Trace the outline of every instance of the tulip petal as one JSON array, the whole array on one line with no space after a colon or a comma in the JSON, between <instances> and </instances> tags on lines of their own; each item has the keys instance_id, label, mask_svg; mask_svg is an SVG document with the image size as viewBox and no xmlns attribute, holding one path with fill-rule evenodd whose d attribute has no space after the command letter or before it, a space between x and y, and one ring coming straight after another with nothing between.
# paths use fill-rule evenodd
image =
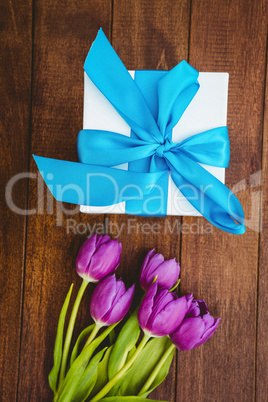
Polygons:
<instances>
[{"instance_id":1,"label":"tulip petal","mask_svg":"<svg viewBox=\"0 0 268 402\"><path fill-rule=\"evenodd\" d=\"M103 316L107 313L111 307L113 302L116 289L116 279L115 275L110 275L112 276L107 277L100 282L97 286L93 292L91 299L90 306L90 311L92 318L96 321L102 321Z\"/></svg>"},{"instance_id":2,"label":"tulip petal","mask_svg":"<svg viewBox=\"0 0 268 402\"><path fill-rule=\"evenodd\" d=\"M155 254L155 249L151 249L146 255L141 267L139 280L141 288L144 290L148 287L147 276L148 268L148 264L150 260Z\"/></svg>"},{"instance_id":3,"label":"tulip petal","mask_svg":"<svg viewBox=\"0 0 268 402\"><path fill-rule=\"evenodd\" d=\"M157 281L159 286L169 289L176 283L179 277L180 271L180 265L176 262L175 258L165 261L163 255L158 253L156 254L154 249L148 252L145 258L141 268L140 277L140 285L144 290L148 288L151 284L157 275Z\"/></svg>"},{"instance_id":4,"label":"tulip petal","mask_svg":"<svg viewBox=\"0 0 268 402\"><path fill-rule=\"evenodd\" d=\"M205 331L207 330L213 326L215 322L215 319L208 313L206 314L202 317L205 325Z\"/></svg>"},{"instance_id":5,"label":"tulip petal","mask_svg":"<svg viewBox=\"0 0 268 402\"><path fill-rule=\"evenodd\" d=\"M150 315L151 315L154 303L154 298L157 292L157 283L152 283L148 289L138 311L138 320L140 325L142 329L147 329L147 325Z\"/></svg>"},{"instance_id":6,"label":"tulip petal","mask_svg":"<svg viewBox=\"0 0 268 402\"><path fill-rule=\"evenodd\" d=\"M117 303L113 305L103 318L103 321L107 324L105 325L110 325L118 322L122 320L130 309L134 296L135 289L135 285L133 284L120 298L117 302Z\"/></svg>"},{"instance_id":7,"label":"tulip petal","mask_svg":"<svg viewBox=\"0 0 268 402\"><path fill-rule=\"evenodd\" d=\"M88 238L82 245L79 250L76 260L76 266L77 272L81 273L85 273L88 269L88 265L92 257L92 256L96 249L97 234L94 234L94 235Z\"/></svg>"},{"instance_id":8,"label":"tulip petal","mask_svg":"<svg viewBox=\"0 0 268 402\"><path fill-rule=\"evenodd\" d=\"M172 341L179 350L189 350L197 346L197 341L198 343L204 331L204 323L201 317L193 317L191 318L186 318L176 331L170 335Z\"/></svg>"},{"instance_id":9,"label":"tulip petal","mask_svg":"<svg viewBox=\"0 0 268 402\"><path fill-rule=\"evenodd\" d=\"M146 255L144 260L142 264L141 271L141 273L145 273L148 269L148 265L149 261L153 258L156 253L155 254L155 249L153 249L149 251Z\"/></svg>"},{"instance_id":10,"label":"tulip petal","mask_svg":"<svg viewBox=\"0 0 268 402\"><path fill-rule=\"evenodd\" d=\"M111 308L113 308L117 303L120 298L125 294L126 290L124 282L123 283L122 279L120 279L116 281L116 292L114 296L114 300L113 300Z\"/></svg>"},{"instance_id":11,"label":"tulip petal","mask_svg":"<svg viewBox=\"0 0 268 402\"><path fill-rule=\"evenodd\" d=\"M88 238L81 247L78 253L76 261L76 270L79 276L86 280L90 282L99 282L103 278L113 272L114 272L118 265L119 265L122 246L117 240L113 240L107 235L99 235L95 234Z\"/></svg>"},{"instance_id":12,"label":"tulip petal","mask_svg":"<svg viewBox=\"0 0 268 402\"><path fill-rule=\"evenodd\" d=\"M164 262L164 258L162 254L156 253L155 255L151 257L151 258L148 262L146 269L146 272L149 273L153 272L158 266Z\"/></svg>"},{"instance_id":13,"label":"tulip petal","mask_svg":"<svg viewBox=\"0 0 268 402\"><path fill-rule=\"evenodd\" d=\"M170 292L166 289L158 287L158 290L154 299L154 304L153 308L152 313L148 322L148 326L152 322L153 322L156 316L171 302L176 298L176 294L172 293L174 292Z\"/></svg>"},{"instance_id":14,"label":"tulip petal","mask_svg":"<svg viewBox=\"0 0 268 402\"><path fill-rule=\"evenodd\" d=\"M191 304L190 309L188 311L187 316L188 318L193 317L198 317L200 314L200 310L198 302L195 300L193 300Z\"/></svg>"},{"instance_id":15,"label":"tulip petal","mask_svg":"<svg viewBox=\"0 0 268 402\"><path fill-rule=\"evenodd\" d=\"M111 240L110 236L106 235L98 235L97 238L96 245L96 249L100 247L100 245L108 242Z\"/></svg>"},{"instance_id":16,"label":"tulip petal","mask_svg":"<svg viewBox=\"0 0 268 402\"><path fill-rule=\"evenodd\" d=\"M168 260L161 263L148 277L148 281L152 281L157 274L157 279L158 285L167 289L170 289L177 281L179 277L180 271L180 265L176 262L175 257L174 259Z\"/></svg>"},{"instance_id":17,"label":"tulip petal","mask_svg":"<svg viewBox=\"0 0 268 402\"><path fill-rule=\"evenodd\" d=\"M220 320L220 318L216 318L214 322L214 325L209 328L203 335L201 339L195 346L196 347L201 345L207 341L215 332L218 327Z\"/></svg>"},{"instance_id":18,"label":"tulip petal","mask_svg":"<svg viewBox=\"0 0 268 402\"><path fill-rule=\"evenodd\" d=\"M115 271L115 270L119 264L120 260L122 245L116 240L110 240L110 241L101 245L92 257L90 262L89 269L93 277L99 280Z\"/></svg>"},{"instance_id":19,"label":"tulip petal","mask_svg":"<svg viewBox=\"0 0 268 402\"><path fill-rule=\"evenodd\" d=\"M208 309L207 305L204 300L195 300L198 302L200 310L200 316L202 317L206 314L208 313Z\"/></svg>"},{"instance_id":20,"label":"tulip petal","mask_svg":"<svg viewBox=\"0 0 268 402\"><path fill-rule=\"evenodd\" d=\"M188 310L187 301L186 297L184 296L168 303L162 310L162 311L157 314L154 319L151 323L151 330L150 328L151 333L157 336L165 336L170 334L176 330L183 320Z\"/></svg>"}]
</instances>

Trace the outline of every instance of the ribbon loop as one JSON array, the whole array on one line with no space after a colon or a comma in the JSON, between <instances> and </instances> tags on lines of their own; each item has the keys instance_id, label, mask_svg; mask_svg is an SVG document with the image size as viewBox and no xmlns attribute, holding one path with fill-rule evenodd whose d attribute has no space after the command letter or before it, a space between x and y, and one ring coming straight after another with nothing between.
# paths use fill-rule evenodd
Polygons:
<instances>
[{"instance_id":1,"label":"ribbon loop","mask_svg":"<svg viewBox=\"0 0 268 402\"><path fill-rule=\"evenodd\" d=\"M177 123L199 89L198 77L199 73L184 60L171 70L159 80L157 88L159 103L158 119L157 123L161 133L170 132Z\"/></svg>"}]
</instances>

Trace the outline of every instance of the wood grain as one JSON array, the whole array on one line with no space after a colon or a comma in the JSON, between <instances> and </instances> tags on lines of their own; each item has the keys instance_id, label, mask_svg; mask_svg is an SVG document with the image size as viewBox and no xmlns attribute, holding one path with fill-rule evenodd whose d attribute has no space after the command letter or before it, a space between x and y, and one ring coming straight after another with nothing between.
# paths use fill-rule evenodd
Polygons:
<instances>
[{"instance_id":1,"label":"wood grain","mask_svg":"<svg viewBox=\"0 0 268 402\"><path fill-rule=\"evenodd\" d=\"M268 73L267 69L266 78L266 96L264 116L263 135L262 179L262 212L261 216L262 220L261 224L260 243L259 270L258 293L257 345L256 368L256 402L268 401L267 387L268 369L268 344L267 340L268 326L267 321L268 299L267 289L268 285L268 272L267 268L268 264L268 218L267 214L268 208L268 83L267 79Z\"/></svg>"},{"instance_id":2,"label":"wood grain","mask_svg":"<svg viewBox=\"0 0 268 402\"><path fill-rule=\"evenodd\" d=\"M53 399L48 384L48 374L52 367L56 325L60 310L70 284L74 281L76 293L81 281L75 272L75 260L78 249L88 233L83 231L82 224L88 224L92 230L93 223L103 223L103 215L91 216L79 214L76 207L54 202L49 195L47 200L47 190L43 187L43 181L31 180L29 192L29 208L38 208L37 214L28 218L23 319L19 379L18 401L49 401ZM83 65L85 57L100 26L110 35L111 3L105 0L96 2L84 0L79 2L35 1L35 28L33 78L32 124L32 153L39 155L77 161L76 146L77 133L82 127L83 105ZM87 292L78 320L77 330L85 327L89 323L88 296ZM69 219L76 221L75 229L70 230ZM31 158L31 169L35 174L37 170ZM64 212L67 208L75 211L73 215Z\"/></svg>"},{"instance_id":3,"label":"wood grain","mask_svg":"<svg viewBox=\"0 0 268 402\"><path fill-rule=\"evenodd\" d=\"M121 1L115 0L113 10L112 44L125 65L129 70L144 69L170 69L183 59L187 58L190 9L190 2L185 0L178 2L170 1ZM123 245L122 261L119 273L131 280L137 280L138 274L143 258L150 249L155 248L167 258L175 258L180 259L180 230L181 218L175 217L162 218L134 217L121 215L108 217L122 229L119 238ZM175 397L175 373L174 365L165 382L149 396L153 399L161 399L173 401Z\"/></svg>"},{"instance_id":4,"label":"wood grain","mask_svg":"<svg viewBox=\"0 0 268 402\"><path fill-rule=\"evenodd\" d=\"M122 0L40 1L19 0L3 3L0 18L2 61L0 68L1 93L0 102L0 126L1 136L0 181L2 188L0 207L2 230L0 236L1 272L0 401L52 401L47 379L52 363L57 320L64 298L72 281L76 292L81 282L74 269L77 250L89 233L104 231L123 242L122 262L118 272L129 284L138 278L138 270L147 251L154 247L166 257L181 260L181 293L185 294L194 291L195 296L206 299L212 315L223 317L217 332L204 346L180 354L167 379L150 397L172 401L253 401L262 402L267 400L268 355L267 342L267 299L268 183L268 103L266 87L266 108L263 110L266 65L267 27L267 0L228 0L221 2L214 0ZM247 231L243 236L230 235L213 228L203 218L148 218L112 215L83 215L73 206L55 202L45 186L31 157L31 153L61 159L76 160L76 134L82 127L83 105L83 62L100 25L128 69L170 69L184 58L200 71L225 71L230 72L228 122L231 145L231 161L226 173L227 186L236 192L245 210ZM13 189L12 198L17 206L36 210L28 218L7 209L4 191L7 183L14 175L28 170L29 161L33 176L27 189L27 179L19 181ZM79 314L75 334L89 322L88 291Z\"/></svg>"},{"instance_id":5,"label":"wood grain","mask_svg":"<svg viewBox=\"0 0 268 402\"><path fill-rule=\"evenodd\" d=\"M11 1L2 3L0 18L0 27L1 32L0 39L1 59L0 68L0 116L1 149L0 168L0 185L1 189L0 204L1 227L0 236L1 247L0 252L1 265L0 278L1 287L0 294L1 310L0 317L0 400L5 401L13 401L16 397L18 374L22 296L23 272L24 266L25 232L26 215L16 213L16 210L25 211L27 204L27 177L14 182L14 187L10 181L17 174L28 171L31 78L32 34L32 5L30 0L18 1L14 5ZM10 188L5 187L10 183ZM4 193L7 188L6 198Z\"/></svg>"},{"instance_id":6,"label":"wood grain","mask_svg":"<svg viewBox=\"0 0 268 402\"><path fill-rule=\"evenodd\" d=\"M192 2L189 62L200 71L227 71L230 75L228 114L228 123L231 146L231 156L230 167L226 173L226 183L231 189L237 184L236 191L245 210L247 230L243 236L229 235L213 227L213 234L202 236L191 235L183 236L181 260L182 266L182 291L186 293L193 290L196 296L205 299L213 315L223 317L220 326L214 337L203 346L187 353L181 353L178 362L178 371L177 388L178 400L219 401L254 401L255 375L256 298L257 291L260 196L259 191L261 162L263 98L264 93L266 29L265 2L233 1L222 2L205 0ZM182 221L191 224L196 222L195 218L186 218Z\"/></svg>"}]
</instances>

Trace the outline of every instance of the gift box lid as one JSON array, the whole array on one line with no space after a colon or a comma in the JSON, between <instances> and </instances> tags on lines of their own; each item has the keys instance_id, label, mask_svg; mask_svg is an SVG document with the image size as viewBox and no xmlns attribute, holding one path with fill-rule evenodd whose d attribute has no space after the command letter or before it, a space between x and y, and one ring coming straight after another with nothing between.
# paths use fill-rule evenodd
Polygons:
<instances>
[{"instance_id":1,"label":"gift box lid","mask_svg":"<svg viewBox=\"0 0 268 402\"><path fill-rule=\"evenodd\" d=\"M173 142L179 142L195 134L218 127L226 125L227 117L228 83L229 77L229 73L201 72L198 78L200 87L197 93L172 131L172 138ZM124 119L117 112L111 104L93 83L84 71L84 100L83 129L107 130L125 135L129 137L131 133L131 129ZM167 215L182 216L202 216L182 194L169 176L167 208ZM102 207L85 206L81 204L80 211L86 213L106 213L125 214L125 201L114 205ZM225 182L225 169L220 167L211 166L202 164L202 166L223 183ZM116 168L128 170L128 163L118 166ZM132 78L135 79L135 71L129 71ZM148 71L148 76L150 75L150 71Z\"/></svg>"}]
</instances>

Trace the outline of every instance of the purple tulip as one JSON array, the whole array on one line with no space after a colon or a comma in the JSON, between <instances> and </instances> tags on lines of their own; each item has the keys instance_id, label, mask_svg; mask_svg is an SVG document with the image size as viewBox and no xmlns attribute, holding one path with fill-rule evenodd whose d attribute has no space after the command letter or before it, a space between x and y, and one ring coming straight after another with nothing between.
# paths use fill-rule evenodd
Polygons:
<instances>
[{"instance_id":1,"label":"purple tulip","mask_svg":"<svg viewBox=\"0 0 268 402\"><path fill-rule=\"evenodd\" d=\"M174 333L171 334L170 337L172 341L179 350L189 350L196 347L201 345L209 339L213 334L216 330L219 324L220 318L215 319L209 314L206 303L200 300L193 300L190 308L185 318L181 324Z\"/></svg>"},{"instance_id":2,"label":"purple tulip","mask_svg":"<svg viewBox=\"0 0 268 402\"><path fill-rule=\"evenodd\" d=\"M156 282L149 287L138 311L138 321L145 334L154 337L160 337L168 335L173 332L182 322L191 304L193 297L192 295L185 296L178 298L175 293L171 293L168 289L158 287Z\"/></svg>"},{"instance_id":3,"label":"purple tulip","mask_svg":"<svg viewBox=\"0 0 268 402\"><path fill-rule=\"evenodd\" d=\"M90 307L90 312L92 317L97 325L101 326L114 324L122 320L126 314L129 310L133 300L135 288L135 284L126 291L125 285L121 279L117 280L114 274L104 279L98 284L93 293L91 298Z\"/></svg>"},{"instance_id":4,"label":"purple tulip","mask_svg":"<svg viewBox=\"0 0 268 402\"><path fill-rule=\"evenodd\" d=\"M94 234L85 241L79 250L76 261L76 270L79 276L86 280L86 281L95 283L98 282L106 276L114 272L119 265L122 247L118 240L113 240L107 235L100 235Z\"/></svg>"},{"instance_id":5,"label":"purple tulip","mask_svg":"<svg viewBox=\"0 0 268 402\"><path fill-rule=\"evenodd\" d=\"M140 285L143 290L147 290L152 283L156 276L158 285L164 288L169 289L176 283L179 277L180 271L180 264L176 262L175 258L169 260L165 260L162 254L155 253L155 249L153 249L147 253L147 254L142 265L140 275Z\"/></svg>"}]
</instances>

